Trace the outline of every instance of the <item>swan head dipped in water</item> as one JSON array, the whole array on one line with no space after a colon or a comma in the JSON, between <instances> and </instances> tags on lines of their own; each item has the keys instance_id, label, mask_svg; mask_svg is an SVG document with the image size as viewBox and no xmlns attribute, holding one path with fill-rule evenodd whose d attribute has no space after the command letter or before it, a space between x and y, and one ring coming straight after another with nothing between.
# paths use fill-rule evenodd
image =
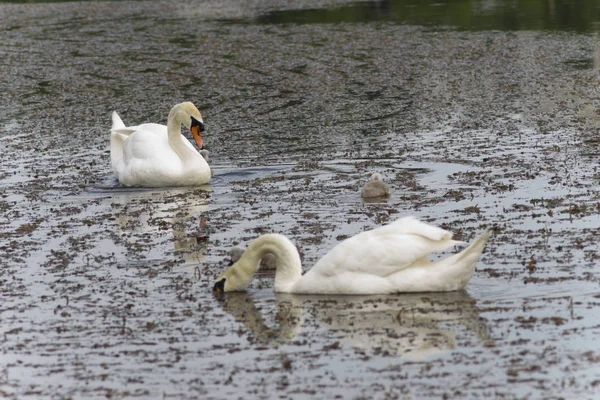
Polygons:
<instances>
[{"instance_id":1,"label":"swan head dipped in water","mask_svg":"<svg viewBox=\"0 0 600 400\"><path fill-rule=\"evenodd\" d=\"M491 234L491 229L486 229L465 250L434 262L428 260L430 254L446 250L461 242L452 239L452 233L440 228L422 222L413 217L404 217L385 226L364 232L343 241L318 261L306 274L302 275L302 267L297 249L285 236L277 234L262 235L253 241L237 262L232 265L216 278L213 290L218 292L241 291L249 287L263 257L269 253L275 258L276 268L274 287L276 292L315 294L334 294L357 295L416 292L454 291L464 288L472 277L475 267Z\"/></svg>"},{"instance_id":2,"label":"swan head dipped in water","mask_svg":"<svg viewBox=\"0 0 600 400\"><path fill-rule=\"evenodd\" d=\"M229 268L218 277L213 287L214 291L219 293L237 291L242 291L249 287L252 281L254 274L258 268L254 269L252 265L248 264L248 260L241 261L239 260L232 264Z\"/></svg>"},{"instance_id":3,"label":"swan head dipped in water","mask_svg":"<svg viewBox=\"0 0 600 400\"><path fill-rule=\"evenodd\" d=\"M294 283L301 278L301 262L299 253L295 245L283 235L277 234L265 234L254 240L234 263L216 279L213 290L219 292L242 291L249 287L256 272L261 266L261 261L265 260L276 268L275 281L275 291L280 292L290 292ZM236 257L240 251L235 251Z\"/></svg>"}]
</instances>

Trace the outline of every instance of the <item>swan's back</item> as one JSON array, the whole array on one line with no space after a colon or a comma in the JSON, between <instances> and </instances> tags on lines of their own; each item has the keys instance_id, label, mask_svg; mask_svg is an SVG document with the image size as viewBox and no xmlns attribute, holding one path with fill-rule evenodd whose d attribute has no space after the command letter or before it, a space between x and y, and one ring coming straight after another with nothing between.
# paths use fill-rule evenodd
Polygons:
<instances>
[{"instance_id":1,"label":"swan's back","mask_svg":"<svg viewBox=\"0 0 600 400\"><path fill-rule=\"evenodd\" d=\"M137 126L129 127L133 132L130 134L125 142L124 153L124 157L125 163L129 163L133 161L139 161L152 160L159 154L163 157L170 154L176 157L176 154L170 150L168 139L168 135L166 126L152 123L148 123Z\"/></svg>"},{"instance_id":2,"label":"swan's back","mask_svg":"<svg viewBox=\"0 0 600 400\"><path fill-rule=\"evenodd\" d=\"M155 157L158 149L165 148L168 144L168 138L167 127L163 125L152 123L147 123L136 126L126 127L124 123L116 111L113 111L111 117L112 121L111 136L111 167L121 182L125 175L133 175L131 170L142 172L139 167L147 160Z\"/></svg>"},{"instance_id":3,"label":"swan's back","mask_svg":"<svg viewBox=\"0 0 600 400\"><path fill-rule=\"evenodd\" d=\"M317 262L310 272L325 276L331 276L346 272L364 273L375 276L385 277L408 267L432 253L443 251L461 242L452 240L452 233L440 228L423 223L413 217L405 217L383 227L361 233L342 242Z\"/></svg>"},{"instance_id":4,"label":"swan's back","mask_svg":"<svg viewBox=\"0 0 600 400\"><path fill-rule=\"evenodd\" d=\"M294 293L366 294L429 291L447 291L462 289L471 278L476 264L490 235L489 230L480 235L477 240L466 249L461 252L432 263L428 258L431 253L443 251L461 242L452 240L452 233L419 221L413 217L405 217L385 226L359 234L342 242L320 260L294 287Z\"/></svg>"}]
</instances>

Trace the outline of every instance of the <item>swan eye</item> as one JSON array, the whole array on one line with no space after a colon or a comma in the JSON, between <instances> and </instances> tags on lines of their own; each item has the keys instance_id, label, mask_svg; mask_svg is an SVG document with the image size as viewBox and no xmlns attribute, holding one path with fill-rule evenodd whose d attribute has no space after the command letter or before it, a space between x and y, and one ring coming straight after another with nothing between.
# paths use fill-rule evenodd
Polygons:
<instances>
[{"instance_id":1,"label":"swan eye","mask_svg":"<svg viewBox=\"0 0 600 400\"><path fill-rule=\"evenodd\" d=\"M224 285L225 287L226 278L224 278L216 282L212 290L218 293L223 293L225 292Z\"/></svg>"},{"instance_id":2,"label":"swan eye","mask_svg":"<svg viewBox=\"0 0 600 400\"><path fill-rule=\"evenodd\" d=\"M204 132L205 128L203 122L202 122L198 120L194 117L191 117L191 126L192 128L197 126L199 129L200 133Z\"/></svg>"}]
</instances>

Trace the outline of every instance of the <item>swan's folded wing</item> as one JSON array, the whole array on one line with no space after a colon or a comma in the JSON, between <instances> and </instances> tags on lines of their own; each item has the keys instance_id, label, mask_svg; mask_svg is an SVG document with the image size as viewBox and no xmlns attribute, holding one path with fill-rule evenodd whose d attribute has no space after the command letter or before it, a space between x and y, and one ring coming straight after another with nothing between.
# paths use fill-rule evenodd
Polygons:
<instances>
[{"instance_id":1,"label":"swan's folded wing","mask_svg":"<svg viewBox=\"0 0 600 400\"><path fill-rule=\"evenodd\" d=\"M123 126L121 127L117 126L113 126L111 132L115 133L119 133L123 135L128 136L135 132L145 133L157 135L163 135L167 136L167 127L164 125L153 123L146 123L136 126L131 126L127 127Z\"/></svg>"},{"instance_id":2,"label":"swan's folded wing","mask_svg":"<svg viewBox=\"0 0 600 400\"><path fill-rule=\"evenodd\" d=\"M459 242L452 240L450 232L424 224L428 228L436 228L430 232L426 235L412 232L404 226L396 226L394 223L371 231L365 232L343 241L322 258L311 270L311 274L318 274L324 277L328 277L348 272L364 273L381 277L385 277L416 264L427 265L427 259L430 254L446 250Z\"/></svg>"},{"instance_id":3,"label":"swan's folded wing","mask_svg":"<svg viewBox=\"0 0 600 400\"><path fill-rule=\"evenodd\" d=\"M165 154L169 154L168 149L170 149L166 126L152 123L146 123L138 126L134 126L113 130L113 135L118 134L127 135L124 145L124 162L128 164L133 161L140 162L145 162L149 160L154 160L158 156ZM164 164L167 160L161 160Z\"/></svg>"},{"instance_id":4,"label":"swan's folded wing","mask_svg":"<svg viewBox=\"0 0 600 400\"><path fill-rule=\"evenodd\" d=\"M450 231L422 222L413 216L407 216L399 219L389 224L377 229L389 230L398 234L402 233L407 234L411 234L423 236L432 240L440 241L441 240L451 240L453 235Z\"/></svg>"}]
</instances>

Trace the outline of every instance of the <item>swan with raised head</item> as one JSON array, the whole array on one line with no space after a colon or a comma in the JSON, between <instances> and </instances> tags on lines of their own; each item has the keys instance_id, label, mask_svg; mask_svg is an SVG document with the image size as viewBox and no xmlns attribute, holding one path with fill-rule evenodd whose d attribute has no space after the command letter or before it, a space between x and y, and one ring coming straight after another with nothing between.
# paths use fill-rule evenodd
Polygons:
<instances>
[{"instance_id":1,"label":"swan with raised head","mask_svg":"<svg viewBox=\"0 0 600 400\"><path fill-rule=\"evenodd\" d=\"M262 235L251 243L239 260L217 277L213 290L223 292L244 290L249 286L262 258L269 253L276 257L276 269L274 287L276 292L315 294L337 294L358 295L412 292L452 291L464 288L472 276L476 264L491 234L490 229L486 229L474 242L461 252L433 262L427 259L431 253L445 250L461 242L452 240L452 232L421 222L414 217L405 217L387 225L361 233L343 241L317 262L315 266L303 275L300 259L296 248L285 236L277 234Z\"/></svg>"},{"instance_id":2,"label":"swan with raised head","mask_svg":"<svg viewBox=\"0 0 600 400\"><path fill-rule=\"evenodd\" d=\"M390 195L390 191L389 187L383 180L382 176L378 173L373 173L371 176L369 181L362 187L361 191L361 195L363 198L386 197Z\"/></svg>"},{"instance_id":3,"label":"swan with raised head","mask_svg":"<svg viewBox=\"0 0 600 400\"><path fill-rule=\"evenodd\" d=\"M154 123L147 123L136 126L126 127L116 112L112 113L111 146L111 167L120 183L126 186L146 186L151 187L203 185L211 179L211 171L205 159L181 133L181 124L190 130L199 148L204 149L202 135L204 128L203 119L198 109L190 102L184 102L174 106L169 113L167 126Z\"/></svg>"}]
</instances>

